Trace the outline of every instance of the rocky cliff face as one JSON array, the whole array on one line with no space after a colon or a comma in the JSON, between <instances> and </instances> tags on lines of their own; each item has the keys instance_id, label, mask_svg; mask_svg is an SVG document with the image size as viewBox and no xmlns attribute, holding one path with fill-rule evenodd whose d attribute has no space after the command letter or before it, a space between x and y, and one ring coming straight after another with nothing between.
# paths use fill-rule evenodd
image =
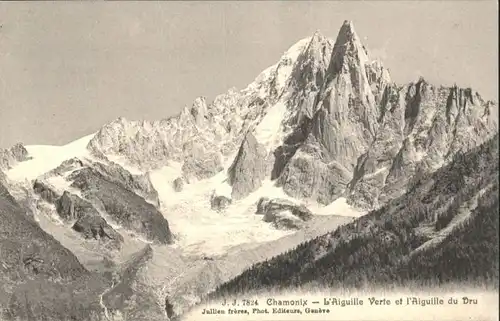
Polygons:
<instances>
[{"instance_id":1,"label":"rocky cliff face","mask_svg":"<svg viewBox=\"0 0 500 321\"><path fill-rule=\"evenodd\" d=\"M103 290L107 283L86 270L74 255L51 236L42 230L35 221L27 217L24 210L15 200L4 186L0 184L0 248L1 255L0 274L0 307L0 319L5 320L34 319L57 320L69 319L88 320L100 320L101 313L98 301L98 293Z\"/></svg>"},{"instance_id":2,"label":"rocky cliff face","mask_svg":"<svg viewBox=\"0 0 500 321\"><path fill-rule=\"evenodd\" d=\"M71 186L79 189L85 197L95 204L97 208L101 209L110 215L114 220L127 229L138 233L148 240L165 244L170 243L172 238L168 223L160 212L153 205L146 202L143 198L119 185L113 183L108 180L98 172L89 168L85 168L74 172L69 177L72 182Z\"/></svg>"},{"instance_id":3,"label":"rocky cliff face","mask_svg":"<svg viewBox=\"0 0 500 321\"><path fill-rule=\"evenodd\" d=\"M123 236L113 229L90 202L84 200L78 196L65 191L61 197L57 199L55 203L57 212L62 219L68 222L75 221L72 227L72 229L82 234L83 237L87 239L95 239L109 244L112 248L120 247L123 240Z\"/></svg>"},{"instance_id":4,"label":"rocky cliff face","mask_svg":"<svg viewBox=\"0 0 500 321\"><path fill-rule=\"evenodd\" d=\"M498 114L497 106L490 102L486 102L476 93L469 89L436 87L427 83L423 78L417 82L404 86L391 85L385 88L381 102L379 120L380 128L369 149L359 157L349 189L349 200L356 205L366 207L376 207L403 194L410 178L417 174L433 171L448 163L457 152L465 151L477 146L497 132L498 126L496 118Z\"/></svg>"},{"instance_id":5,"label":"rocky cliff face","mask_svg":"<svg viewBox=\"0 0 500 321\"><path fill-rule=\"evenodd\" d=\"M341 28L328 60L328 64L319 64L318 81L323 79L315 93L314 106L306 116L298 118L300 131L296 131L289 136L283 145L283 150L288 150L289 160L285 165L280 165L283 169L278 178L278 182L288 194L298 198L308 198L324 204L329 204L344 193L346 187L351 179L356 160L368 148L378 128L375 95L370 85L370 79L375 82L390 82L387 72L379 65L379 76L373 74L374 69L368 58L366 50L360 42L351 23L347 21Z\"/></svg>"},{"instance_id":6,"label":"rocky cliff face","mask_svg":"<svg viewBox=\"0 0 500 321\"><path fill-rule=\"evenodd\" d=\"M254 136L250 132L245 137L242 143L235 159L228 171L229 182L232 186L232 197L235 199L243 198L261 186L262 181L266 176L266 169L267 171L266 161L267 153L263 146L258 143Z\"/></svg>"},{"instance_id":7,"label":"rocky cliff face","mask_svg":"<svg viewBox=\"0 0 500 321\"><path fill-rule=\"evenodd\" d=\"M112 162L106 164L99 162L94 162L89 165L97 171L111 182L120 186L142 197L146 200L159 207L158 191L157 193L147 175L143 174L137 175L132 174L121 166Z\"/></svg>"},{"instance_id":8,"label":"rocky cliff face","mask_svg":"<svg viewBox=\"0 0 500 321\"><path fill-rule=\"evenodd\" d=\"M95 239L112 248L119 248L123 240L123 236L114 229L101 214L103 213L115 223L130 232L136 233L148 240L161 243L170 243L172 236L167 222L157 208L159 204L158 194L152 185L147 175L135 175L113 162L103 162L75 159L70 159L36 179L33 184L33 190L44 201L55 206L55 210L62 221L69 224L86 239Z\"/></svg>"}]
</instances>

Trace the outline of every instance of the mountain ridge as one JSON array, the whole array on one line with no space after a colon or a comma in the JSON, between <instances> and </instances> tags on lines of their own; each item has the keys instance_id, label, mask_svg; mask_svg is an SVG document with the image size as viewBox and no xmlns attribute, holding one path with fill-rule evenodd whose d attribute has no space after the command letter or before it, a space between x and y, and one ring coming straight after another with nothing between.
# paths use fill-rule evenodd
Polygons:
<instances>
[{"instance_id":1,"label":"mountain ridge","mask_svg":"<svg viewBox=\"0 0 500 321\"><path fill-rule=\"evenodd\" d=\"M422 98L416 88L438 88L426 83L423 79L406 85L396 85L390 78L388 72L378 60L370 60L366 49L355 32L352 22L344 21L334 44L318 32L311 37L303 39L289 49L278 63L265 71L251 84L239 94L232 90L231 95L233 107L229 109L235 122L219 122L222 126L213 124L221 116L212 114L212 118L204 114L211 110L224 110L227 105L217 103L218 97L208 107L204 99L196 99L191 110L202 108L203 117L198 114L193 120L196 124L187 137L179 129L176 136L183 135L182 142L189 138L199 141L197 148L204 153L208 151L210 161L201 178L207 178L222 170L223 158L230 157L226 151L241 144L247 131L253 131L255 135L272 154L276 147L293 154L297 149L280 144L293 131L290 127L299 126L304 121L312 120L312 131L316 141L331 154L341 155L335 157L337 180L353 187L350 192L354 192L358 177L353 182L355 167L358 175L361 164L352 161L365 153L375 140L375 133L389 110L398 106L387 108L376 106L390 104L391 95L408 95L399 108L405 109L404 119L394 121L406 123L402 138L403 142L395 143L392 148L404 148L400 151L407 155L406 146L400 146L410 133L419 117L418 109L412 112L408 106ZM169 158L180 162L179 149L160 142L151 147L160 153L159 162L168 163ZM280 178L284 188L289 195L300 199L314 197L303 192L285 178ZM180 114L169 119L179 119L179 124L171 127L192 127L191 115L187 106ZM218 136L205 131L200 127L204 117L219 129ZM370 208L378 205L378 200L350 200L354 204ZM483 101L477 93L472 93L480 100L470 99L472 104L492 106L497 110L496 104ZM273 167L283 169L290 158L278 153L277 157L282 164ZM240 131L224 134L224 129L238 123L242 126ZM488 123L486 131L488 136L497 130L497 124ZM96 138L88 145L91 150L101 152ZM287 80L280 79L279 70L289 70ZM124 124L123 130L118 129L113 137L126 137ZM213 141L226 136L222 146L214 146ZM133 163L141 163L132 156L132 160L128 159L129 152L119 153ZM331 195L322 201L329 203L341 195ZM194 163L205 162L198 156L194 155ZM450 87L450 92L440 94L452 97L454 87ZM260 130L263 123L267 126L267 133ZM337 88L351 88L344 94ZM268 95L263 102L260 98L263 92ZM166 134L152 133L153 137L161 137ZM441 104L441 101L431 101L427 104ZM269 162L278 162L269 154ZM213 136L210 140L199 136ZM331 110L329 106L336 106L336 111ZM234 108L247 104L247 108ZM199 147L204 144L210 148ZM278 179L274 172L273 179ZM492 122L493 116L487 119ZM291 145L297 145L297 140Z\"/></svg>"}]
</instances>

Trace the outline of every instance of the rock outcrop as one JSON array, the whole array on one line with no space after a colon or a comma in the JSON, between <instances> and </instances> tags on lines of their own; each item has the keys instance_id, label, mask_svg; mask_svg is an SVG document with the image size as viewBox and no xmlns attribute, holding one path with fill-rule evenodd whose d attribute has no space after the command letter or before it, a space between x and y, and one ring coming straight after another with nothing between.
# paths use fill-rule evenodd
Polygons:
<instances>
[{"instance_id":1,"label":"rock outcrop","mask_svg":"<svg viewBox=\"0 0 500 321\"><path fill-rule=\"evenodd\" d=\"M211 199L211 209L216 211L221 212L225 210L232 202L233 201L229 198L225 196L219 195L213 195Z\"/></svg>"},{"instance_id":2,"label":"rock outcrop","mask_svg":"<svg viewBox=\"0 0 500 321\"><path fill-rule=\"evenodd\" d=\"M147 174L133 174L125 168L114 162L104 159L97 161L87 159L83 160L78 158L72 158L62 162L59 166L42 175L41 179L49 179L56 176L66 176L78 169L89 167L97 171L109 181L113 183L118 184L124 188L144 198L157 206L159 205L159 200L157 191L154 188Z\"/></svg>"},{"instance_id":3,"label":"rock outcrop","mask_svg":"<svg viewBox=\"0 0 500 321\"><path fill-rule=\"evenodd\" d=\"M87 239L93 239L112 242L114 247L119 247L123 241L123 237L109 225L106 221L93 206L90 202L82 199L78 196L65 191L61 197L55 202L57 212L61 218L67 222L75 221L72 227L72 229L82 234L83 237Z\"/></svg>"},{"instance_id":4,"label":"rock outcrop","mask_svg":"<svg viewBox=\"0 0 500 321\"><path fill-rule=\"evenodd\" d=\"M53 204L61 195L55 190L55 188L48 183L43 180L40 179L36 179L33 185L33 189L35 193L39 194L41 198L49 203Z\"/></svg>"},{"instance_id":5,"label":"rock outcrop","mask_svg":"<svg viewBox=\"0 0 500 321\"><path fill-rule=\"evenodd\" d=\"M46 173L42 176L45 178L56 176L62 176L69 172L73 171L79 168L85 167L85 163L80 159L75 157L67 160L63 161L60 165Z\"/></svg>"},{"instance_id":6,"label":"rock outcrop","mask_svg":"<svg viewBox=\"0 0 500 321\"><path fill-rule=\"evenodd\" d=\"M65 191L62 196L55 201L56 210L59 215L63 220L68 221L77 220L87 214L98 214L97 210L87 201L82 199L78 196Z\"/></svg>"},{"instance_id":7,"label":"rock outcrop","mask_svg":"<svg viewBox=\"0 0 500 321\"><path fill-rule=\"evenodd\" d=\"M256 214L266 214L271 212L290 211L294 215L300 219L304 221L310 220L313 216L313 214L305 205L301 204L297 204L288 200L284 199L270 199L266 197L263 197L258 200Z\"/></svg>"},{"instance_id":8,"label":"rock outcrop","mask_svg":"<svg viewBox=\"0 0 500 321\"><path fill-rule=\"evenodd\" d=\"M19 143L8 149L0 149L0 170L4 170L9 169L14 165L19 162L21 162L29 159L28 151L25 148L21 143Z\"/></svg>"},{"instance_id":9,"label":"rock outcrop","mask_svg":"<svg viewBox=\"0 0 500 321\"><path fill-rule=\"evenodd\" d=\"M136 175L132 174L121 166L112 162L107 163L93 162L88 165L100 173L108 180L113 183L118 184L124 188L144 198L159 207L159 200L157 191L154 188L147 174Z\"/></svg>"},{"instance_id":10,"label":"rock outcrop","mask_svg":"<svg viewBox=\"0 0 500 321\"><path fill-rule=\"evenodd\" d=\"M183 177L189 182L198 180L202 180L211 177L217 173L223 170L222 158L219 153L210 152L202 156L197 156L191 155L185 158L182 168Z\"/></svg>"},{"instance_id":11,"label":"rock outcrop","mask_svg":"<svg viewBox=\"0 0 500 321\"><path fill-rule=\"evenodd\" d=\"M69 177L73 182L70 186L80 189L83 196L96 206L104 211L119 224L126 229L133 231L144 237L148 240L165 244L172 242L172 237L167 220L163 216L156 207L145 201L145 199L137 195L119 184L113 183L100 173L92 168L83 168L72 173Z\"/></svg>"},{"instance_id":12,"label":"rock outcrop","mask_svg":"<svg viewBox=\"0 0 500 321\"><path fill-rule=\"evenodd\" d=\"M289 212L290 211L282 211L280 212L269 212L264 215L263 221L274 224L273 225L276 229L287 230L293 229L296 230L300 229L303 225L303 221Z\"/></svg>"},{"instance_id":13,"label":"rock outcrop","mask_svg":"<svg viewBox=\"0 0 500 321\"><path fill-rule=\"evenodd\" d=\"M84 238L91 239L100 240L106 243L110 243L111 247L115 248L119 248L123 242L123 237L117 232L107 223L105 219L98 215L90 213L87 213L76 221L72 227L72 229L82 234Z\"/></svg>"},{"instance_id":14,"label":"rock outcrop","mask_svg":"<svg viewBox=\"0 0 500 321\"><path fill-rule=\"evenodd\" d=\"M264 214L263 221L271 223L278 229L300 229L303 225L304 222L310 220L313 216L312 212L304 205L299 205L284 199L271 199L264 197L258 201L256 214Z\"/></svg>"},{"instance_id":15,"label":"rock outcrop","mask_svg":"<svg viewBox=\"0 0 500 321\"><path fill-rule=\"evenodd\" d=\"M173 185L173 189L177 192L181 192L183 190L184 186L184 180L180 177L174 180L172 184Z\"/></svg>"},{"instance_id":16,"label":"rock outcrop","mask_svg":"<svg viewBox=\"0 0 500 321\"><path fill-rule=\"evenodd\" d=\"M243 198L261 186L262 182L266 176L268 168L267 157L267 153L263 146L258 143L252 133L248 133L245 137L240 147L237 155L234 161L228 171L229 182L232 187L232 199L238 199Z\"/></svg>"}]
</instances>

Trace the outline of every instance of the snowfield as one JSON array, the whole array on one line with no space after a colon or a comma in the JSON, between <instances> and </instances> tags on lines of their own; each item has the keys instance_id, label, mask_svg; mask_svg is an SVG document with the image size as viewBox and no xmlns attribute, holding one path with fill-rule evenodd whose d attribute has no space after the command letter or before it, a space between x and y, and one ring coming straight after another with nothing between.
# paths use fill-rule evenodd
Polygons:
<instances>
[{"instance_id":1,"label":"snowfield","mask_svg":"<svg viewBox=\"0 0 500 321\"><path fill-rule=\"evenodd\" d=\"M25 147L29 155L32 159L19 163L11 169L5 172L7 176L10 180L18 182L26 180L26 179L30 181L58 166L64 161L76 157L80 158L91 157L89 152L86 147L88 143L95 134L92 134L76 140L66 145L62 146L38 145L29 145Z\"/></svg>"},{"instance_id":2,"label":"snowfield","mask_svg":"<svg viewBox=\"0 0 500 321\"><path fill-rule=\"evenodd\" d=\"M257 141L265 147L266 147L267 153L271 151L282 143L281 141L283 138L283 129L282 120L285 119L286 113L287 112L286 105L282 102L278 102L277 104L268 109L267 113L260 122L255 129L254 135Z\"/></svg>"},{"instance_id":3,"label":"snowfield","mask_svg":"<svg viewBox=\"0 0 500 321\"><path fill-rule=\"evenodd\" d=\"M177 237L176 245L188 254L221 255L231 248L242 244L253 243L266 243L296 232L290 231L277 230L270 224L263 221L261 215L255 215L257 203L261 197L286 199L296 203L305 203L316 215L331 215L357 217L365 214L348 205L345 199L341 198L327 206L322 206L316 203L300 202L289 196L280 188L275 186L273 181L265 180L260 188L242 200L233 201L222 213L211 209L210 200L212 195L231 197L231 187L227 182L226 169L211 178L191 184L186 184L181 192L175 192L172 186L173 181L180 176L180 169L178 163L150 172L150 178L153 185L158 192L161 205L161 211L169 222L172 231Z\"/></svg>"},{"instance_id":4,"label":"snowfield","mask_svg":"<svg viewBox=\"0 0 500 321\"><path fill-rule=\"evenodd\" d=\"M210 178L184 184L182 191L175 192L172 181L182 176L182 163L171 161L156 169L150 170L146 173L159 196L160 210L168 221L171 230L175 236L175 247L187 255L223 255L230 249L242 245L263 244L296 233L296 231L278 230L269 223L264 222L261 215L255 215L256 204L261 197L280 198L304 204L316 215L333 215L355 217L363 214L347 204L345 199L339 199L327 206L322 206L314 202L299 202L286 194L270 180L265 180L260 188L242 200L234 201L224 210L219 212L211 209L211 197L216 196L224 196L231 200L232 187L228 184L227 171L236 156L237 150L225 159L224 170ZM278 98L285 89L290 79L294 64L313 38L306 38L301 40L287 50L278 62L264 71L241 92L243 96L247 95L252 96L256 94L265 98L272 85L277 94L277 101L267 108L264 115L256 120L253 130L256 140L266 148L269 152L281 144L289 129L284 128L283 122L288 118L291 111L287 110L286 97ZM8 178L29 188L33 180L60 165L63 161L73 158L96 160L91 154L87 146L96 132L63 146L45 146L39 145L25 146L31 159L17 164L6 173ZM107 159L121 166L132 174L145 174L145 170L133 165L126 156L105 152ZM71 182L67 181L66 175L49 177L45 181L61 194L66 190L78 194L76 190L70 188ZM139 128L120 117L119 123L124 125L124 135L129 139L135 139ZM143 122L146 131L151 125L147 122ZM100 213L107 219L106 213Z\"/></svg>"},{"instance_id":5,"label":"snowfield","mask_svg":"<svg viewBox=\"0 0 500 321\"><path fill-rule=\"evenodd\" d=\"M261 215L255 215L256 204L261 197L288 199L293 202L300 203L285 193L270 180L264 181L261 187L244 199L233 202L224 212L218 212L211 209L210 201L213 194L230 198L232 189L227 180L226 172L232 161L232 157L228 157L223 171L210 178L185 185L181 192L174 191L172 182L181 175L181 164L176 162L149 172L150 179L159 196L162 212L169 223L170 227L176 238L174 246L187 255L223 255L228 249L244 244L259 244L275 240L296 232L275 229L272 225L263 221ZM75 157L93 159L86 147L93 135L89 135L63 146L54 146L32 145L26 146L31 159L18 164L5 173L11 181L26 184L58 166L64 161ZM321 206L315 203L304 202L315 214L324 215L359 216L364 213L355 210L346 203L344 199L339 199L328 206ZM46 180L59 194L67 190L78 195L80 192L70 187L71 182L67 181L65 176L51 176ZM116 156L107 157L134 174L142 173L139 169L127 164L123 158ZM275 137L279 129L262 125L259 129L259 137ZM282 110L278 105L268 114L272 121L275 125L274 110L281 116ZM266 117L261 124L267 124ZM55 222L52 214L51 221Z\"/></svg>"}]
</instances>

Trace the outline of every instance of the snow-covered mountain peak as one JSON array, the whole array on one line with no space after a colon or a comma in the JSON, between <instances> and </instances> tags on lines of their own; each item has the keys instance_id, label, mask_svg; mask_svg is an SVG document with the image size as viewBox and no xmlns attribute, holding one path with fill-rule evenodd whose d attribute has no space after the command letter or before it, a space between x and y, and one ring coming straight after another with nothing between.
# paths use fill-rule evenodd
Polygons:
<instances>
[{"instance_id":1,"label":"snow-covered mountain peak","mask_svg":"<svg viewBox=\"0 0 500 321\"><path fill-rule=\"evenodd\" d=\"M321 61L325 58L329 60L331 53L332 41L318 31L316 31L312 37L308 38L308 44L301 53L299 58L298 56L299 63L304 63L304 60L308 59L312 59L317 61ZM302 62L299 61L302 60Z\"/></svg>"},{"instance_id":2,"label":"snow-covered mountain peak","mask_svg":"<svg viewBox=\"0 0 500 321\"><path fill-rule=\"evenodd\" d=\"M274 100L280 95L281 95L291 75L294 66L300 54L301 54L311 41L311 36L300 40L290 47L280 58L277 63L267 68L257 76L258 77L241 92L244 94L250 94L254 92L258 93L259 97Z\"/></svg>"},{"instance_id":3,"label":"snow-covered mountain peak","mask_svg":"<svg viewBox=\"0 0 500 321\"><path fill-rule=\"evenodd\" d=\"M176 116L156 122L115 121L103 127L89 143L89 148L92 152L128 166L132 165L143 172L169 167L170 182L182 180L189 184L206 180L218 175L224 180L231 164L236 176L245 174L247 179L234 179L232 188L239 191L242 197L259 187L263 178L277 182L288 195L301 199L310 199L328 204L358 184L357 172L364 165L365 175L388 175L393 162L399 167L400 158L425 159L428 147L421 144L419 135L439 133L440 125L433 121L434 106L449 105L444 114L448 123L457 123L464 135L474 126L478 132L490 133L490 128L496 128L490 115L491 106L465 112L459 106L484 106L481 99L461 89L448 97L448 89L437 89L423 80L403 86L394 84L387 70L379 60L371 61L351 21L346 21L339 30L337 38L334 42L317 31L310 37L298 41L287 50L274 65L266 69L242 91L232 89L208 103L204 97L199 97ZM387 164L369 167L362 159L380 154ZM441 164L446 157L436 149L428 163ZM320 181L297 183L309 171L308 177L322 176ZM379 147L380 151L372 150L378 139L387 144ZM400 137L394 144L388 144L390 135ZM453 131L443 141L448 141L454 136ZM377 190L386 186L383 180ZM415 151L408 147L415 145Z\"/></svg>"},{"instance_id":4,"label":"snow-covered mountain peak","mask_svg":"<svg viewBox=\"0 0 500 321\"><path fill-rule=\"evenodd\" d=\"M311 41L313 37L308 37L302 39L298 41L287 50L281 58L280 61L286 60L290 60L292 62L296 60L301 52L302 52Z\"/></svg>"},{"instance_id":5,"label":"snow-covered mountain peak","mask_svg":"<svg viewBox=\"0 0 500 321\"><path fill-rule=\"evenodd\" d=\"M307 46L304 51L310 51L308 52L319 50L322 43L329 41L329 39L325 36L318 30L316 30L312 36L313 37L307 38L309 41Z\"/></svg>"}]
</instances>

